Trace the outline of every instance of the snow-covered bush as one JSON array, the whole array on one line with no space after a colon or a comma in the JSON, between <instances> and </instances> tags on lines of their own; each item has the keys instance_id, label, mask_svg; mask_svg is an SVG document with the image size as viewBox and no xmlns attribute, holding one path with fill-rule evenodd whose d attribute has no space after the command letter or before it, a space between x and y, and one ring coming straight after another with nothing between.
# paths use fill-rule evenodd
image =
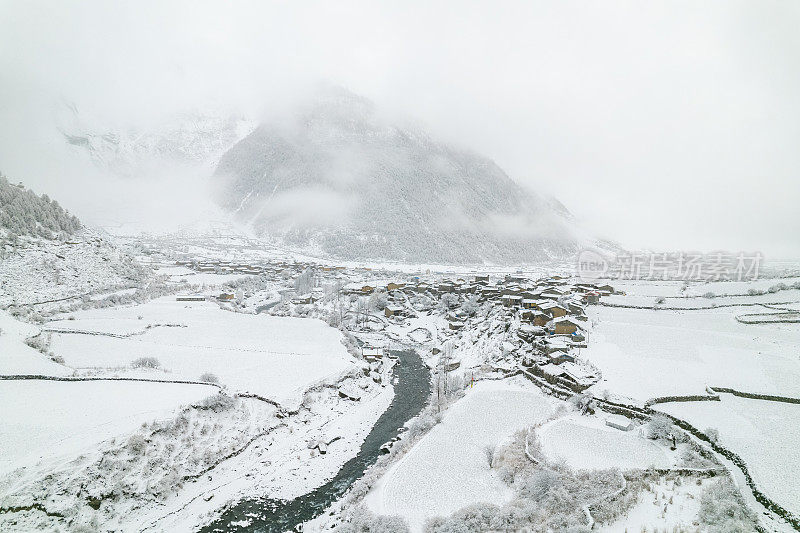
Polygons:
<instances>
[{"instance_id":1,"label":"snow-covered bush","mask_svg":"<svg viewBox=\"0 0 800 533\"><path fill-rule=\"evenodd\" d=\"M202 400L197 407L201 409L211 410L216 413L226 411L234 407L236 403L235 399L222 392L219 392Z\"/></svg>"},{"instance_id":2,"label":"snow-covered bush","mask_svg":"<svg viewBox=\"0 0 800 533\"><path fill-rule=\"evenodd\" d=\"M384 292L375 292L369 297L368 304L369 309L379 311L385 309L388 303L388 295Z\"/></svg>"},{"instance_id":3,"label":"snow-covered bush","mask_svg":"<svg viewBox=\"0 0 800 533\"><path fill-rule=\"evenodd\" d=\"M484 457L486 458L487 464L490 469L493 465L494 457L496 445L492 444L486 444L483 448Z\"/></svg>"},{"instance_id":4,"label":"snow-covered bush","mask_svg":"<svg viewBox=\"0 0 800 533\"><path fill-rule=\"evenodd\" d=\"M158 359L151 356L147 356L138 358L131 362L131 366L134 368L140 368L155 369L160 367L160 363Z\"/></svg>"},{"instance_id":5,"label":"snow-covered bush","mask_svg":"<svg viewBox=\"0 0 800 533\"><path fill-rule=\"evenodd\" d=\"M715 428L709 427L704 431L705 435L709 438L710 442L714 443L718 443L720 435L718 430Z\"/></svg>"},{"instance_id":6,"label":"snow-covered bush","mask_svg":"<svg viewBox=\"0 0 800 533\"><path fill-rule=\"evenodd\" d=\"M784 283L780 283L770 286L767 292L774 293L779 292L779 291L788 289L789 287Z\"/></svg>"},{"instance_id":7,"label":"snow-covered bush","mask_svg":"<svg viewBox=\"0 0 800 533\"><path fill-rule=\"evenodd\" d=\"M442 418L441 414L437 411L435 407L431 406L423 411L410 425L407 433L410 440L413 440L429 431L432 427L441 422Z\"/></svg>"},{"instance_id":8,"label":"snow-covered bush","mask_svg":"<svg viewBox=\"0 0 800 533\"><path fill-rule=\"evenodd\" d=\"M443 311L447 311L453 309L459 305L459 299L458 295L451 293L445 293L440 297L439 302L439 308Z\"/></svg>"},{"instance_id":9,"label":"snow-covered bush","mask_svg":"<svg viewBox=\"0 0 800 533\"><path fill-rule=\"evenodd\" d=\"M428 533L449 533L483 531L489 531L497 529L495 525L500 509L495 505L484 503L478 503L466 507L458 511L448 518L436 517L429 520L426 524L425 531Z\"/></svg>"},{"instance_id":10,"label":"snow-covered bush","mask_svg":"<svg viewBox=\"0 0 800 533\"><path fill-rule=\"evenodd\" d=\"M406 533L410 531L408 525L401 517L395 516L376 515L364 506L360 505L349 511L346 517L346 521L335 530L341 533Z\"/></svg>"},{"instance_id":11,"label":"snow-covered bush","mask_svg":"<svg viewBox=\"0 0 800 533\"><path fill-rule=\"evenodd\" d=\"M672 423L670 419L662 415L654 415L647 423L647 437L654 440L670 438L672 434Z\"/></svg>"},{"instance_id":12,"label":"snow-covered bush","mask_svg":"<svg viewBox=\"0 0 800 533\"><path fill-rule=\"evenodd\" d=\"M216 375L212 373L207 372L200 375L199 380L203 382L215 384L218 384L220 380L219 379Z\"/></svg>"},{"instance_id":13,"label":"snow-covered bush","mask_svg":"<svg viewBox=\"0 0 800 533\"><path fill-rule=\"evenodd\" d=\"M710 291L703 294L703 297L708 299L712 299L716 297L716 294Z\"/></svg>"},{"instance_id":14,"label":"snow-covered bush","mask_svg":"<svg viewBox=\"0 0 800 533\"><path fill-rule=\"evenodd\" d=\"M331 327L338 328L342 323L340 311L336 309L329 313L326 319L326 323Z\"/></svg>"},{"instance_id":15,"label":"snow-covered bush","mask_svg":"<svg viewBox=\"0 0 800 533\"><path fill-rule=\"evenodd\" d=\"M511 442L496 449L494 455L493 466L499 473L501 479L508 485L513 485L519 476L524 472L533 468L533 464L525 453L526 448L525 444L526 438L529 438L526 430L516 432ZM535 450L532 453L538 454L538 442L535 436L531 436L527 448Z\"/></svg>"},{"instance_id":16,"label":"snow-covered bush","mask_svg":"<svg viewBox=\"0 0 800 533\"><path fill-rule=\"evenodd\" d=\"M340 325L339 328L343 335L341 342L345 347L349 354L355 358L360 359L362 356L361 350L356 339L344 326L345 325Z\"/></svg>"},{"instance_id":17,"label":"snow-covered bush","mask_svg":"<svg viewBox=\"0 0 800 533\"><path fill-rule=\"evenodd\" d=\"M314 288L315 284L315 276L314 271L310 268L308 268L295 279L293 284L295 291L299 294L306 294L310 292Z\"/></svg>"},{"instance_id":18,"label":"snow-covered bush","mask_svg":"<svg viewBox=\"0 0 800 533\"><path fill-rule=\"evenodd\" d=\"M461 306L461 312L468 316L474 316L477 312L479 308L478 297L474 296L467 299Z\"/></svg>"},{"instance_id":19,"label":"snow-covered bush","mask_svg":"<svg viewBox=\"0 0 800 533\"><path fill-rule=\"evenodd\" d=\"M756 531L756 518L745 504L741 496L729 478L723 478L708 486L702 494L698 516L699 521L708 528L709 533L742 533Z\"/></svg>"},{"instance_id":20,"label":"snow-covered bush","mask_svg":"<svg viewBox=\"0 0 800 533\"><path fill-rule=\"evenodd\" d=\"M51 341L51 337L49 333L41 333L34 336L28 337L24 340L25 344L34 349L45 355L51 355L50 348Z\"/></svg>"},{"instance_id":21,"label":"snow-covered bush","mask_svg":"<svg viewBox=\"0 0 800 533\"><path fill-rule=\"evenodd\" d=\"M146 449L147 444L144 436L139 433L135 433L129 437L127 444L127 448L130 453L134 455L139 456L143 455Z\"/></svg>"},{"instance_id":22,"label":"snow-covered bush","mask_svg":"<svg viewBox=\"0 0 800 533\"><path fill-rule=\"evenodd\" d=\"M408 525L403 519L398 516L393 516L377 515L361 504L347 513L346 521L336 529L337 532L346 533L407 533L409 530Z\"/></svg>"},{"instance_id":23,"label":"snow-covered bush","mask_svg":"<svg viewBox=\"0 0 800 533\"><path fill-rule=\"evenodd\" d=\"M532 474L528 476L520 483L519 494L523 497L538 501L543 500L548 493L556 487L563 484L563 478L558 471L543 468L535 470Z\"/></svg>"}]
</instances>

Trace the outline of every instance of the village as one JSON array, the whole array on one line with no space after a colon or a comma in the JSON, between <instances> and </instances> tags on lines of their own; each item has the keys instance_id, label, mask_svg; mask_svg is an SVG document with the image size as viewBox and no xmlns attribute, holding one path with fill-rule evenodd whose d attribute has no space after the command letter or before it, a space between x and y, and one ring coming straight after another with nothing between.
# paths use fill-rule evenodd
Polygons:
<instances>
[{"instance_id":1,"label":"village","mask_svg":"<svg viewBox=\"0 0 800 533\"><path fill-rule=\"evenodd\" d=\"M452 275L440 274L407 274L363 267L350 268L296 261L247 262L212 259L197 261L182 259L174 263L201 273L255 275L268 280L280 296L268 306L250 305L258 311L272 308L279 314L326 317L338 313L338 323L351 319L353 324L347 328L358 339L361 357L369 362L379 359L389 352L385 348L392 339L390 325L411 325L411 321L431 317L443 318L445 326L421 338L393 339L407 342L412 339L429 354L428 363L452 371L461 366L457 350L446 346L464 346L463 333L477 331L498 341L503 354L502 361L496 361L504 371L520 368L551 383L563 386L579 393L601 380L601 371L590 362L580 358L580 350L587 347L590 327L586 313L586 306L599 303L601 297L619 293L611 285L579 282L558 274L531 279L522 272L502 274L475 272ZM208 295L179 295L178 300L199 300L209 298L247 310L247 301L259 297L244 289L234 287ZM481 361L475 368L461 368L474 374Z\"/></svg>"}]
</instances>

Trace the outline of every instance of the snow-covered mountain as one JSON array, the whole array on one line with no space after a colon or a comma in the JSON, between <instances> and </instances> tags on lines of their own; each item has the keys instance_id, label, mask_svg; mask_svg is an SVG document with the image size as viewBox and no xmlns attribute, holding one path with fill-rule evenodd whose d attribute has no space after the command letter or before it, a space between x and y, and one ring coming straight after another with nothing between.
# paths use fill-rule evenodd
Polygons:
<instances>
[{"instance_id":1,"label":"snow-covered mountain","mask_svg":"<svg viewBox=\"0 0 800 533\"><path fill-rule=\"evenodd\" d=\"M215 173L219 181L219 203L260 234L292 248L348 259L367 258L420 262L455 263L489 263L534 262L572 257L581 244L570 213L557 201L539 196L521 187L494 162L478 154L443 144L412 128L400 128L382 121L369 101L342 89L333 89L303 106L287 121L264 123L224 154Z\"/></svg>"}]
</instances>

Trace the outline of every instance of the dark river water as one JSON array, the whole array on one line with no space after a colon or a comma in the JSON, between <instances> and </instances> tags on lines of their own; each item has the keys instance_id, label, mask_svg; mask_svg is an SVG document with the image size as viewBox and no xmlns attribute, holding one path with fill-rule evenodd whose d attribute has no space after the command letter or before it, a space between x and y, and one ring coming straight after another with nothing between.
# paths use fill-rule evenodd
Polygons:
<instances>
[{"instance_id":1,"label":"dark river water","mask_svg":"<svg viewBox=\"0 0 800 533\"><path fill-rule=\"evenodd\" d=\"M392 351L399 359L392 372L397 379L394 398L389 407L381 416L371 430L356 456L343 465L335 477L324 485L292 500L286 501L266 498L243 500L225 512L214 522L201 529L202 533L239 531L244 532L283 532L318 516L343 495L348 488L363 475L365 470L374 463L381 454L379 447L397 435L404 424L419 413L427 402L430 392L430 373L414 350ZM247 519L251 525L242 526L230 524Z\"/></svg>"}]
</instances>

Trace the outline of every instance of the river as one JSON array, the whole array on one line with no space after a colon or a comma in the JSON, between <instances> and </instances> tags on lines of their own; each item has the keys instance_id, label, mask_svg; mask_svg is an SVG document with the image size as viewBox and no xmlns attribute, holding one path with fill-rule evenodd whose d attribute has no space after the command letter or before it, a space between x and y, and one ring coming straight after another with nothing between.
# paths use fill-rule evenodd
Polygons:
<instances>
[{"instance_id":1,"label":"river","mask_svg":"<svg viewBox=\"0 0 800 533\"><path fill-rule=\"evenodd\" d=\"M430 393L430 373L417 353L412 350L399 350L391 352L398 357L398 364L394 367L393 374L397 379L394 398L389 407L380 417L366 438L357 455L344 464L335 477L320 487L289 501L264 498L243 500L223 513L218 519L201 529L201 533L241 531L239 532L284 532L318 516L333 503L342 497L348 488L363 475L366 469L373 464L381 454L380 447L397 435L406 422L417 415L426 404ZM245 527L234 523L242 521L250 523Z\"/></svg>"}]
</instances>

